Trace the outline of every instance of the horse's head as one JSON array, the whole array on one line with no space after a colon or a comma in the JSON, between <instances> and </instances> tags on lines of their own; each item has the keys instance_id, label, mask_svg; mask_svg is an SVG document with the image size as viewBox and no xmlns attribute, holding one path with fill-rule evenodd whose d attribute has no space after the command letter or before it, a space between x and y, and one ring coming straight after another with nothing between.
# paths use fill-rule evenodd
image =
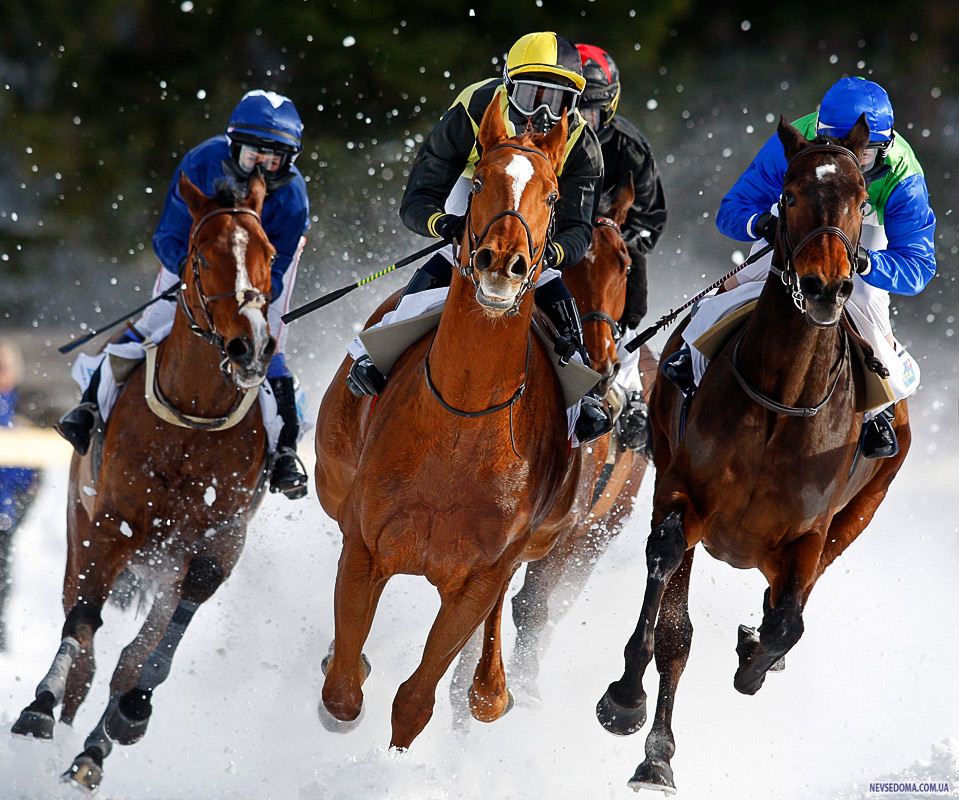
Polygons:
<instances>
[{"instance_id":1,"label":"horse's head","mask_svg":"<svg viewBox=\"0 0 959 800\"><path fill-rule=\"evenodd\" d=\"M860 167L860 159L869 139L869 129L863 114L845 138L809 141L794 127L781 118L778 131L788 162L780 204L780 222L777 246L786 279L797 282L807 320L817 326L824 327L838 323L844 305L852 293L852 282L867 193Z\"/></svg>"},{"instance_id":2,"label":"horse's head","mask_svg":"<svg viewBox=\"0 0 959 800\"><path fill-rule=\"evenodd\" d=\"M508 136L498 102L494 100L483 115L477 138L484 154L474 173L466 233L468 245L461 254L461 268L474 277L477 301L489 315L496 316L515 311L521 299L540 273L555 205L559 198L556 172L561 167L567 139L566 116L546 135L527 133L512 138Z\"/></svg>"},{"instance_id":3,"label":"horse's head","mask_svg":"<svg viewBox=\"0 0 959 800\"><path fill-rule=\"evenodd\" d=\"M182 280L186 287L181 296L181 304L195 333L221 348L223 355L223 368L229 371L236 385L243 389L258 385L264 379L269 362L276 349L276 343L268 329L267 312L271 290L271 264L276 252L262 228L260 217L267 186L257 171L249 181L245 198L233 187L223 187L215 198L206 197L182 172L179 181L179 191L186 203L194 220L190 238L190 249Z\"/></svg>"},{"instance_id":4,"label":"horse's head","mask_svg":"<svg viewBox=\"0 0 959 800\"><path fill-rule=\"evenodd\" d=\"M604 376L598 390L604 394L620 369L616 345L620 337L618 321L624 313L630 264L630 257L621 230L635 197L632 173L627 173L612 192L603 197L599 216L594 226L589 249L581 262L564 273L564 280L577 302L583 323L585 340L593 368Z\"/></svg>"}]
</instances>

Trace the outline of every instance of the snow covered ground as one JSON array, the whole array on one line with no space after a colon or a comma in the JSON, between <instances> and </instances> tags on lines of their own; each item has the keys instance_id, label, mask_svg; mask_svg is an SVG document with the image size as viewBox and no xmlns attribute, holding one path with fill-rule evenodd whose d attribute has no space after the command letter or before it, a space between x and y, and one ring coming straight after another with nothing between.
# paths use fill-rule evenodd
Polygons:
<instances>
[{"instance_id":1,"label":"snow covered ground","mask_svg":"<svg viewBox=\"0 0 959 800\"><path fill-rule=\"evenodd\" d=\"M605 733L594 720L593 705L622 668L621 650L636 620L645 576L643 551L650 509L651 480L642 486L639 511L600 563L585 594L558 627L541 676L542 708L517 707L501 721L454 733L444 681L432 721L407 754L388 752L390 705L397 686L415 667L438 599L424 579L396 578L387 588L366 650L374 669L366 687L366 718L354 733L340 737L322 729L315 714L322 679L319 666L332 634L331 602L339 534L313 497L295 503L270 495L251 527L247 548L233 577L198 614L177 654L171 679L157 691L149 734L138 746L116 749L107 762L102 798L210 799L243 798L442 800L449 798L623 798L633 796L625 784L642 756L646 731L624 740ZM698 553L691 592L691 615L695 629L691 658L679 690L674 722L677 750L673 765L681 798L860 800L871 783L889 779L948 782L959 797L959 638L955 624L959 546L955 494L959 465L954 438L917 414L915 448L874 523L817 585L805 615L805 636L787 658L786 672L771 676L756 697L743 697L732 689L737 624L760 622L763 584L759 573L738 571ZM30 698L57 647L62 618L59 602L64 556L65 467L51 469L16 543L14 587L8 614L10 652L0 655L0 729L6 730ZM135 632L135 615L110 609L97 640L99 673L74 730L58 724L54 745L22 742L0 733L0 800L73 796L74 791L57 783L106 703L108 678L121 648ZM655 670L650 670L647 689L654 697Z\"/></svg>"}]
</instances>

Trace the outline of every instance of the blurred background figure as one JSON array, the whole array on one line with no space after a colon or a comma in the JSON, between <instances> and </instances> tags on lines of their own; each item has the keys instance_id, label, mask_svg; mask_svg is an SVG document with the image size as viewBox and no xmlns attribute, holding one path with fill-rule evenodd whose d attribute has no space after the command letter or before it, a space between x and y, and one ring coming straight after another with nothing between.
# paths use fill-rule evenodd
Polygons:
<instances>
[{"instance_id":1,"label":"blurred background figure","mask_svg":"<svg viewBox=\"0 0 959 800\"><path fill-rule=\"evenodd\" d=\"M13 534L24 516L35 494L38 483L38 472L33 469L0 465L0 653L6 649L4 614L6 599L12 579L10 572L12 561L11 553ZM0 339L0 437L5 429L12 428L15 424L14 414L17 401L17 387L22 377L23 365L19 350L11 341Z\"/></svg>"}]
</instances>

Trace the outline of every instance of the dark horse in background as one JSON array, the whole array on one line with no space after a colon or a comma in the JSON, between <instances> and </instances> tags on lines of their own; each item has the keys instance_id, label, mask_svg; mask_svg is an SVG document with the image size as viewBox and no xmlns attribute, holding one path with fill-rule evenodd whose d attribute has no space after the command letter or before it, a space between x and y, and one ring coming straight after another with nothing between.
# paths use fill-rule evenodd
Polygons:
<instances>
[{"instance_id":1,"label":"dark horse in background","mask_svg":"<svg viewBox=\"0 0 959 800\"><path fill-rule=\"evenodd\" d=\"M857 456L864 395L863 375L851 363L848 334L840 321L849 296L867 189L859 165L870 132L862 116L846 139L809 142L782 119L778 129L788 162L780 208L780 221L772 270L749 321L714 358L689 406L684 438L680 423L683 398L671 381L656 380L652 394L653 453L657 472L651 530L647 546L648 581L638 624L626 647L624 676L611 684L597 706L598 720L611 732L623 735L637 731L647 719L642 677L654 653L660 677L656 715L646 743L646 757L629 783L635 789L675 790L670 762L675 750L671 721L675 693L691 647L692 629L688 614L688 588L694 549L700 541L710 554L738 568L759 568L768 582L760 630L740 627L735 689L751 695L803 633L802 611L819 576L868 525L907 455L910 439L906 402L896 403L894 425L901 445L897 456L865 461ZM664 352L674 352L681 343L679 331L671 337Z\"/></svg>"},{"instance_id":2,"label":"dark horse in background","mask_svg":"<svg viewBox=\"0 0 959 800\"><path fill-rule=\"evenodd\" d=\"M198 606L207 600L230 574L242 550L248 522L262 498L268 445L257 395L275 347L264 312L270 295L270 264L275 251L259 223L266 183L255 173L244 197L232 187L224 187L217 198L208 198L183 175L178 187L194 219L173 331L130 376L111 413L100 445L94 444L85 457L72 457L67 515L68 550L63 595L65 618L60 648L33 701L14 724L13 733L39 739L53 739L55 707L62 702L61 721L71 724L91 685L95 669L93 639L102 622L101 612L121 572L127 568L145 572L158 588L149 613L136 638L124 649L111 681L108 708L63 779L91 793L101 784L103 762L115 743L133 744L145 735L154 691L168 676L175 651Z\"/></svg>"}]
</instances>

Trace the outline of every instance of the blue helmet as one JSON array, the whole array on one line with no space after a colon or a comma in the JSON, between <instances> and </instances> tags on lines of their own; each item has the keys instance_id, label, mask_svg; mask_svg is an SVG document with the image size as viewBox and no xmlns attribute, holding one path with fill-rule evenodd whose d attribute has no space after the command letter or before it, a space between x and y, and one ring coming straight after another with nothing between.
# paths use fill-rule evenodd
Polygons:
<instances>
[{"instance_id":1,"label":"blue helmet","mask_svg":"<svg viewBox=\"0 0 959 800\"><path fill-rule=\"evenodd\" d=\"M226 131L231 141L284 150L294 154L299 153L302 148L301 140L303 125L299 115L292 101L288 98L271 91L258 90L246 93L232 113Z\"/></svg>"},{"instance_id":2,"label":"blue helmet","mask_svg":"<svg viewBox=\"0 0 959 800\"><path fill-rule=\"evenodd\" d=\"M886 91L876 83L859 77L843 77L829 88L822 100L819 112L817 127L817 135L841 138L847 136L859 117L864 113L870 130L870 142L874 144L890 143L893 139L894 117L892 106Z\"/></svg>"}]
</instances>

